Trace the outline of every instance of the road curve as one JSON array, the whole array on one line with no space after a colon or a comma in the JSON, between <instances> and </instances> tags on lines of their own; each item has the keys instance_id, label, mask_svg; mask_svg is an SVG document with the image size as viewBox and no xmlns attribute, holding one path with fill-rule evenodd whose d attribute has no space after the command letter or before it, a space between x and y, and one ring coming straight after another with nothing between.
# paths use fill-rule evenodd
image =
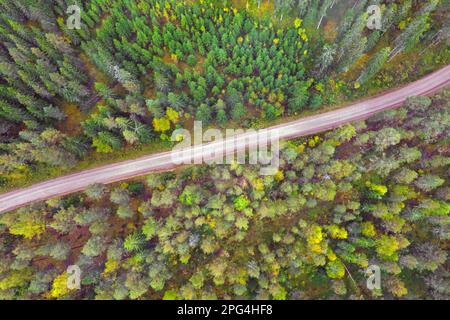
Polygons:
<instances>
[{"instance_id":1,"label":"road curve","mask_svg":"<svg viewBox=\"0 0 450 320\"><path fill-rule=\"evenodd\" d=\"M156 154L137 159L104 166L61 177L36 184L27 188L17 190L0 195L0 213L7 212L32 203L81 191L95 183L108 184L147 174L152 172L172 169L177 166L172 160L208 158L213 152L218 150L232 140L226 139L222 142L214 142L192 147L187 154L186 149ZM441 69L415 82L374 97L366 99L343 108L290 122L271 127L267 129L270 134L275 133L282 139L289 139L312 134L329 130L354 121L366 119L375 113L400 106L405 101L407 97L428 95L450 85L450 65ZM253 147L258 144L259 133L249 132L235 136L235 150L245 150L248 140Z\"/></svg>"}]
</instances>

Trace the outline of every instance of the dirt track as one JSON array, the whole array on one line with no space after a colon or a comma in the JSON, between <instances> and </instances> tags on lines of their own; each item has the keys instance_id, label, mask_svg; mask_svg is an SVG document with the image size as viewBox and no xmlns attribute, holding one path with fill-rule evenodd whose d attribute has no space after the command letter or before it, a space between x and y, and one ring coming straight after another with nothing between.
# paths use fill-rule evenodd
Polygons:
<instances>
[{"instance_id":1,"label":"dirt track","mask_svg":"<svg viewBox=\"0 0 450 320\"><path fill-rule=\"evenodd\" d=\"M107 184L158 171L171 169L177 166L172 159L187 159L208 157L212 152L222 147L225 142L214 142L194 147L190 149L194 156L183 151L168 152L147 156L137 159L104 166L61 177L43 182L26 188L13 191L0 196L0 213L2 213L36 202L81 191L90 185L97 183ZM372 97L337 110L305 118L268 128L269 133L277 132L281 139L289 139L312 134L329 130L354 121L365 119L378 112L400 106L410 96L428 95L450 85L450 65L449 65L417 81L375 97ZM235 137L235 150L245 150L248 140L254 148L258 143L258 133L246 133Z\"/></svg>"}]
</instances>

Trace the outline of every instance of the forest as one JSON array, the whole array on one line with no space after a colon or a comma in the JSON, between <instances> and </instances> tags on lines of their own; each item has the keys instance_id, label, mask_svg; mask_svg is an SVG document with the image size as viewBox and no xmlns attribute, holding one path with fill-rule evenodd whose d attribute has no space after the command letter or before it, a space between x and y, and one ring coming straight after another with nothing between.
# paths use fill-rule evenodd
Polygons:
<instances>
[{"instance_id":1,"label":"forest","mask_svg":"<svg viewBox=\"0 0 450 320\"><path fill-rule=\"evenodd\" d=\"M85 191L0 214L0 299L278 299L449 299L449 184L450 90L445 89L430 97L410 97L402 107L320 134L282 142L281 165L275 176L260 176L258 166L234 164L230 166L189 166L109 185L94 184ZM340 107L351 102L407 84L450 63L450 0L441 0L113 0L0 0L0 193L73 172L174 147L170 137L175 128L192 129L195 120L213 128L261 128ZM67 266L76 265L82 270L81 290L67 288ZM382 270L381 289L368 290L366 268L376 265ZM74 5L80 9L80 28L68 27L68 7ZM368 28L372 4L381 8L380 28Z\"/></svg>"},{"instance_id":2,"label":"forest","mask_svg":"<svg viewBox=\"0 0 450 320\"><path fill-rule=\"evenodd\" d=\"M1 0L0 31L0 189L5 191L55 176L110 161L171 147L170 134L177 127L191 128L194 119L217 127L262 127L281 119L311 113L411 81L448 63L449 0L413 1L320 1L237 1L93 0L87 1ZM383 11L380 31L366 28L369 15L366 9L375 2ZM65 10L74 3L79 6L81 15L80 29L69 29L66 23L69 17Z\"/></svg>"},{"instance_id":3,"label":"forest","mask_svg":"<svg viewBox=\"0 0 450 320\"><path fill-rule=\"evenodd\" d=\"M275 176L260 177L257 167L248 165L216 166L194 166L109 186L97 184L82 193L37 204L0 216L0 298L141 299L374 299L379 298L448 299L450 295L448 284L449 202L448 168L450 161L448 145L450 122L449 107L450 93L448 89L430 98L410 98L402 108L381 113L368 120L347 125L327 133L284 143L281 153L281 167ZM383 272L381 289L369 291L365 285L365 270L370 265L378 265ZM76 264L83 271L81 290L68 290L66 266Z\"/></svg>"}]
</instances>

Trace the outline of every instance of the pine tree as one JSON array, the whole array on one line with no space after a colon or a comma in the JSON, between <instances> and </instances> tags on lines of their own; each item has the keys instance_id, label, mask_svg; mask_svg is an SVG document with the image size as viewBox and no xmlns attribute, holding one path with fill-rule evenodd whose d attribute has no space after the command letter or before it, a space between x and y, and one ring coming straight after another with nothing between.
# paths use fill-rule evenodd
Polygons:
<instances>
[{"instance_id":1,"label":"pine tree","mask_svg":"<svg viewBox=\"0 0 450 320\"><path fill-rule=\"evenodd\" d=\"M319 29L321 25L323 19L326 15L328 10L329 9L335 4L336 0L323 0L319 10L319 14L318 16L319 18L317 26L317 29Z\"/></svg>"},{"instance_id":2,"label":"pine tree","mask_svg":"<svg viewBox=\"0 0 450 320\"><path fill-rule=\"evenodd\" d=\"M337 47L335 44L325 44L323 48L322 47L322 52L316 63L316 72L318 76L323 76L324 74L327 70L332 64L336 53Z\"/></svg>"},{"instance_id":3,"label":"pine tree","mask_svg":"<svg viewBox=\"0 0 450 320\"><path fill-rule=\"evenodd\" d=\"M391 55L391 59L393 58L403 51L410 52L417 45L424 34L430 27L429 18L429 14L427 13L420 16L416 17L394 41L395 47L392 51Z\"/></svg>"},{"instance_id":4,"label":"pine tree","mask_svg":"<svg viewBox=\"0 0 450 320\"><path fill-rule=\"evenodd\" d=\"M366 67L362 72L357 81L360 85L365 83L377 74L382 68L385 63L388 59L390 55L391 50L390 47L386 47L377 52L368 62Z\"/></svg>"}]
</instances>

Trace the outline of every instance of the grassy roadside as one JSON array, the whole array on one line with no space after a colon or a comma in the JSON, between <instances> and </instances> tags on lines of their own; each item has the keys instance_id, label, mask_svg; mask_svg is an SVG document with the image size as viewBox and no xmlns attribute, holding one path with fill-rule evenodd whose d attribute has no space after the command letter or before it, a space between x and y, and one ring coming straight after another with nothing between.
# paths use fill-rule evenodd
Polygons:
<instances>
[{"instance_id":1,"label":"grassy roadside","mask_svg":"<svg viewBox=\"0 0 450 320\"><path fill-rule=\"evenodd\" d=\"M37 165L30 170L26 170L19 174L12 176L13 180L11 179L7 185L0 187L0 193L4 193L19 188L26 187L39 182L58 177L109 164L133 159L154 153L170 150L170 146L162 141L156 141L149 144L133 147L129 147L106 154L104 153L90 152L84 159L79 161L73 168L63 168L50 166L43 164Z\"/></svg>"}]
</instances>

